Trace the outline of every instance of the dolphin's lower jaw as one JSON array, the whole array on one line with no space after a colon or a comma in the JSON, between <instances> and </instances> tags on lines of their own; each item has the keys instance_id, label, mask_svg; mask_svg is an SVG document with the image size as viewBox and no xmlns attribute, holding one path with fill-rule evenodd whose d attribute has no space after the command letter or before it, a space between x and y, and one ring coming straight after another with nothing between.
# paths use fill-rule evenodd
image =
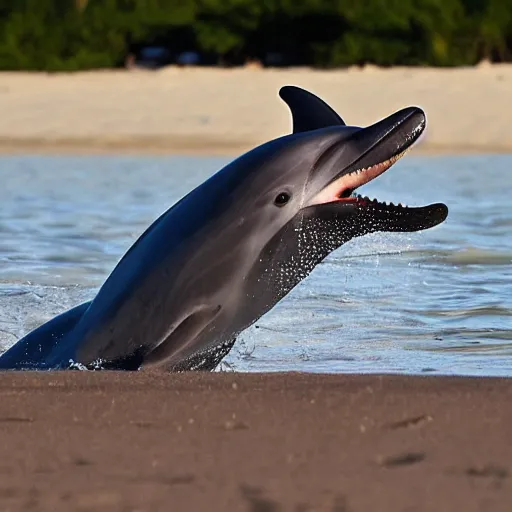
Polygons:
<instances>
[{"instance_id":1,"label":"dolphin's lower jaw","mask_svg":"<svg viewBox=\"0 0 512 512\"><path fill-rule=\"evenodd\" d=\"M358 215L364 218L369 232L381 231L386 232L413 232L431 228L443 222L447 217L448 213L448 209L446 205L442 203L436 203L422 207L413 207L383 203L375 200L371 201L367 198L363 198L358 205Z\"/></svg>"}]
</instances>

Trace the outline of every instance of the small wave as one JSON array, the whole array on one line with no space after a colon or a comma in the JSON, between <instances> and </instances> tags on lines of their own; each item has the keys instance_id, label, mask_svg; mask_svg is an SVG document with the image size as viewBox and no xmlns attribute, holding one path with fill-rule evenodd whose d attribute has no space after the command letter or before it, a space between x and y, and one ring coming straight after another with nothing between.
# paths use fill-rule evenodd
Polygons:
<instances>
[{"instance_id":1,"label":"small wave","mask_svg":"<svg viewBox=\"0 0 512 512\"><path fill-rule=\"evenodd\" d=\"M483 316L512 316L512 309L499 306L483 306L479 307L461 309L441 310L422 310L420 314L430 317L466 318L469 318ZM415 314L418 312L416 311L405 310L409 313Z\"/></svg>"},{"instance_id":2,"label":"small wave","mask_svg":"<svg viewBox=\"0 0 512 512\"><path fill-rule=\"evenodd\" d=\"M501 344L497 343L474 343L466 345L459 345L440 347L431 351L446 353L490 353L497 355L507 356L512 355L512 343Z\"/></svg>"},{"instance_id":3,"label":"small wave","mask_svg":"<svg viewBox=\"0 0 512 512\"><path fill-rule=\"evenodd\" d=\"M432 252L432 253L429 259L432 261L457 265L508 265L512 264L512 252L501 252L476 248L466 248L459 251Z\"/></svg>"},{"instance_id":4,"label":"small wave","mask_svg":"<svg viewBox=\"0 0 512 512\"><path fill-rule=\"evenodd\" d=\"M440 352L447 353L452 352L457 353L462 352L466 353L485 352L498 353L501 355L512 355L512 330L508 329L490 329L445 329L436 333L435 337L424 341L419 344L414 343L409 346L407 350L421 350L425 352ZM426 338L431 336L431 334L424 336Z\"/></svg>"},{"instance_id":5,"label":"small wave","mask_svg":"<svg viewBox=\"0 0 512 512\"><path fill-rule=\"evenodd\" d=\"M358 261L371 258L401 256L420 261L427 261L446 264L463 266L468 265L512 265L512 251L497 251L486 249L470 247L455 251L443 249L436 250L412 248L391 248L388 250L376 250L368 252L361 252L346 254L336 254L336 257L332 257L325 260L325 264L344 265L346 261L354 260Z\"/></svg>"}]
</instances>

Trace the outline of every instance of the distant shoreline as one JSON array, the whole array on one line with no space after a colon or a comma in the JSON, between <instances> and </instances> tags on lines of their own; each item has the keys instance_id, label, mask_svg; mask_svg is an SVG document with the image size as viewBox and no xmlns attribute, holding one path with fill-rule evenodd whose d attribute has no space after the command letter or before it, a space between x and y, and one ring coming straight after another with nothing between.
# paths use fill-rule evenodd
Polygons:
<instances>
[{"instance_id":1,"label":"distant shoreline","mask_svg":"<svg viewBox=\"0 0 512 512\"><path fill-rule=\"evenodd\" d=\"M413 151L417 154L512 153L512 65L487 65L470 68L378 68L373 66L325 71L302 68L282 69L163 68L157 71L108 70L71 73L0 73L0 154L44 153L49 154L178 154L236 156L257 145L290 132L291 122L287 107L278 96L279 88L289 83L301 86L321 96L350 124L362 126L372 123L405 106L418 105L427 112L427 130L424 139Z\"/></svg>"},{"instance_id":2,"label":"distant shoreline","mask_svg":"<svg viewBox=\"0 0 512 512\"><path fill-rule=\"evenodd\" d=\"M205 156L234 158L253 148L262 142L234 141L209 139L175 138L160 139L156 138L149 140L142 136L138 137L114 140L104 139L0 139L0 156L15 155L48 155L52 156L67 155L89 156L102 155L121 156L125 155L142 156ZM434 146L425 143L411 149L410 155L426 156L479 154L483 155L512 153L512 147Z\"/></svg>"}]
</instances>

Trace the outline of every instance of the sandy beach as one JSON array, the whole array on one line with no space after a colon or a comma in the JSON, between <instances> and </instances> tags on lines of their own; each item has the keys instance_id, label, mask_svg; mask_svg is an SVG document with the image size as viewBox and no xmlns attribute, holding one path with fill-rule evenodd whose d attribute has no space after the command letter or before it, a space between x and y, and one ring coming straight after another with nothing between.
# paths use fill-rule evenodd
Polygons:
<instances>
[{"instance_id":1,"label":"sandy beach","mask_svg":"<svg viewBox=\"0 0 512 512\"><path fill-rule=\"evenodd\" d=\"M5 511L144 511L195 510L265 512L302 511L355 512L378 511L509 511L512 500L511 379L384 376L356 376L301 374L241 374L230 373L166 375L144 372L131 373L85 372L0 374L0 472L0 510Z\"/></svg>"},{"instance_id":2,"label":"sandy beach","mask_svg":"<svg viewBox=\"0 0 512 512\"><path fill-rule=\"evenodd\" d=\"M4 152L75 152L172 153L236 155L256 145L289 132L290 120L287 108L278 97L279 87L288 84L302 86L319 95L331 104L349 124L364 125L374 122L405 106L417 105L427 110L428 128L418 150L432 152L503 152L512 150L511 112L509 107L512 103L512 65L482 65L475 68L441 69L402 68L382 69L372 67L327 71L316 71L305 69L269 70L256 69L166 68L159 71L103 71L69 74L21 73L0 73L0 150Z\"/></svg>"}]
</instances>

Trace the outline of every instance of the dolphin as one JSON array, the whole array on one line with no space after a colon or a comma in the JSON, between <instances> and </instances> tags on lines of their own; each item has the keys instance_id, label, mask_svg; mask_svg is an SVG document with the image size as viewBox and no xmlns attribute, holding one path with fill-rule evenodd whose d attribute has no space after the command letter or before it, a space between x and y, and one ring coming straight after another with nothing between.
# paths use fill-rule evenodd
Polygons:
<instances>
[{"instance_id":1,"label":"dolphin","mask_svg":"<svg viewBox=\"0 0 512 512\"><path fill-rule=\"evenodd\" d=\"M444 221L449 213L445 204L437 203L422 207L397 206L357 195L355 190L382 174L407 152L426 129L426 115L418 106L405 108L367 127L347 126L331 108L316 96L297 88L284 88L279 92L292 111L293 132L263 144L237 158L189 193L163 214L146 230L121 259L92 301L76 306L29 333L0 357L0 369L66 369L71 368L137 370L146 367L158 367L168 371L213 370L232 347L238 335L267 312L284 297L333 251L351 239L373 232L411 232L430 228Z\"/></svg>"}]
</instances>

